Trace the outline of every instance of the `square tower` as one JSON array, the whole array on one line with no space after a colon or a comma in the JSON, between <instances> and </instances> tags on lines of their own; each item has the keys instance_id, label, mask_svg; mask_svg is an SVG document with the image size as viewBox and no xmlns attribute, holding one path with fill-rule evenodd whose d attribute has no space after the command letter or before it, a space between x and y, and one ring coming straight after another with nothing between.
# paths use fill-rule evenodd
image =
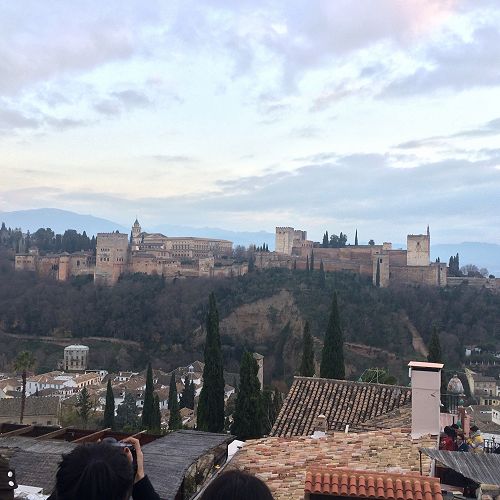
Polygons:
<instances>
[{"instance_id":1,"label":"square tower","mask_svg":"<svg viewBox=\"0 0 500 500\"><path fill-rule=\"evenodd\" d=\"M413 235L407 235L407 266L430 266L430 237L429 226L427 229L427 234Z\"/></svg>"}]
</instances>

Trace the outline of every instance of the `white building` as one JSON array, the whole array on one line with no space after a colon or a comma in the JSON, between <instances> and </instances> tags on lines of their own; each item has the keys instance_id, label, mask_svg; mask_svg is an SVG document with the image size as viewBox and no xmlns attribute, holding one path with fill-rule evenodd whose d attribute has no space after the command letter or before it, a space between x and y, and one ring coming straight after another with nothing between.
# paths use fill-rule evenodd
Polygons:
<instances>
[{"instance_id":1,"label":"white building","mask_svg":"<svg viewBox=\"0 0 500 500\"><path fill-rule=\"evenodd\" d=\"M63 366L65 371L84 371L87 369L89 352L89 347L84 345L77 345L79 344L67 346L64 350L64 362Z\"/></svg>"}]
</instances>

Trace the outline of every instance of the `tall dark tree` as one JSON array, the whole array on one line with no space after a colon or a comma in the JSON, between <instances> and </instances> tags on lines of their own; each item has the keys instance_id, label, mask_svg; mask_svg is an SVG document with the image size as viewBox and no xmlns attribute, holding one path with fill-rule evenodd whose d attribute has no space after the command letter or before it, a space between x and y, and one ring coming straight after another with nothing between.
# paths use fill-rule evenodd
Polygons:
<instances>
[{"instance_id":1,"label":"tall dark tree","mask_svg":"<svg viewBox=\"0 0 500 500\"><path fill-rule=\"evenodd\" d=\"M115 429L115 403L114 396L111 383L111 379L108 379L107 386L106 394L106 398L103 423L104 428L108 428Z\"/></svg>"},{"instance_id":2,"label":"tall dark tree","mask_svg":"<svg viewBox=\"0 0 500 500\"><path fill-rule=\"evenodd\" d=\"M152 370L151 363L148 363L146 379L146 384L144 396L144 403L142 413L142 424L144 428L148 430L152 430L152 421L154 409L154 391L153 374Z\"/></svg>"},{"instance_id":3,"label":"tall dark tree","mask_svg":"<svg viewBox=\"0 0 500 500\"><path fill-rule=\"evenodd\" d=\"M28 351L21 351L18 355L14 363L14 368L17 372L21 372L22 380L21 405L20 414L20 418L19 422L22 424L23 423L25 407L26 395L26 388L27 372L33 367L35 363L35 359L32 353Z\"/></svg>"},{"instance_id":4,"label":"tall dark tree","mask_svg":"<svg viewBox=\"0 0 500 500\"><path fill-rule=\"evenodd\" d=\"M338 307L337 294L334 293L328 325L325 335L320 372L321 378L344 379L345 377L344 355L343 348L344 340L340 322L340 317Z\"/></svg>"},{"instance_id":5,"label":"tall dark tree","mask_svg":"<svg viewBox=\"0 0 500 500\"><path fill-rule=\"evenodd\" d=\"M182 421L179 409L178 396L176 385L175 371L173 373L170 380L168 405L170 414L169 419L168 426L169 430L176 430L182 427Z\"/></svg>"},{"instance_id":6,"label":"tall dark tree","mask_svg":"<svg viewBox=\"0 0 500 500\"><path fill-rule=\"evenodd\" d=\"M139 427L138 409L133 395L129 393L126 393L124 400L117 408L115 422L117 429L123 430L125 432L132 432L136 431Z\"/></svg>"},{"instance_id":7,"label":"tall dark tree","mask_svg":"<svg viewBox=\"0 0 500 500\"><path fill-rule=\"evenodd\" d=\"M320 263L318 279L320 288L324 288L326 283L326 279L325 274L323 260L321 260Z\"/></svg>"},{"instance_id":8,"label":"tall dark tree","mask_svg":"<svg viewBox=\"0 0 500 500\"><path fill-rule=\"evenodd\" d=\"M433 363L442 363L442 353L441 349L439 336L437 328L434 325L432 334L429 345L427 360Z\"/></svg>"},{"instance_id":9,"label":"tall dark tree","mask_svg":"<svg viewBox=\"0 0 500 500\"><path fill-rule=\"evenodd\" d=\"M184 389L181 395L179 407L181 408L187 408L194 409L195 389L194 382L186 377L185 382Z\"/></svg>"},{"instance_id":10,"label":"tall dark tree","mask_svg":"<svg viewBox=\"0 0 500 500\"><path fill-rule=\"evenodd\" d=\"M293 263L293 270L296 270L297 268L297 263L296 258Z\"/></svg>"},{"instance_id":11,"label":"tall dark tree","mask_svg":"<svg viewBox=\"0 0 500 500\"><path fill-rule=\"evenodd\" d=\"M376 277L376 287L380 287L380 261L377 257Z\"/></svg>"},{"instance_id":12,"label":"tall dark tree","mask_svg":"<svg viewBox=\"0 0 500 500\"><path fill-rule=\"evenodd\" d=\"M329 238L328 231L326 231L323 237L322 246L323 248L327 248L329 245Z\"/></svg>"},{"instance_id":13,"label":"tall dark tree","mask_svg":"<svg viewBox=\"0 0 500 500\"><path fill-rule=\"evenodd\" d=\"M358 246L358 232L356 228L355 237L355 246Z\"/></svg>"},{"instance_id":14,"label":"tall dark tree","mask_svg":"<svg viewBox=\"0 0 500 500\"><path fill-rule=\"evenodd\" d=\"M153 404L152 427L152 429L151 429L153 433L158 434L161 432L161 416L160 403L159 398L156 392L154 393Z\"/></svg>"},{"instance_id":15,"label":"tall dark tree","mask_svg":"<svg viewBox=\"0 0 500 500\"><path fill-rule=\"evenodd\" d=\"M309 261L309 257L307 254L306 259L306 269L305 267L306 272L309 272L310 268Z\"/></svg>"},{"instance_id":16,"label":"tall dark tree","mask_svg":"<svg viewBox=\"0 0 500 500\"><path fill-rule=\"evenodd\" d=\"M258 364L250 352L244 352L240 367L240 384L236 402L233 425L230 431L242 440L261 437L263 432L263 419L262 396L260 388L260 383L258 379Z\"/></svg>"},{"instance_id":17,"label":"tall dark tree","mask_svg":"<svg viewBox=\"0 0 500 500\"><path fill-rule=\"evenodd\" d=\"M315 271L314 270L314 252L315 251L311 250L310 268L311 272Z\"/></svg>"},{"instance_id":18,"label":"tall dark tree","mask_svg":"<svg viewBox=\"0 0 500 500\"><path fill-rule=\"evenodd\" d=\"M84 428L88 427L87 426L90 415L93 408L93 403L90 397L90 394L85 386L79 393L77 397L77 402L76 400L75 406L80 417L82 421Z\"/></svg>"},{"instance_id":19,"label":"tall dark tree","mask_svg":"<svg viewBox=\"0 0 500 500\"><path fill-rule=\"evenodd\" d=\"M221 432L224 427L224 391L225 385L223 371L223 363L219 330L219 316L214 293L212 292L209 297L209 309L206 322L206 338L204 354L203 387L201 391L197 412L197 426L199 430L214 432Z\"/></svg>"},{"instance_id":20,"label":"tall dark tree","mask_svg":"<svg viewBox=\"0 0 500 500\"><path fill-rule=\"evenodd\" d=\"M281 410L281 408L283 404L283 396L281 392L280 392L278 388L275 388L273 396L274 416L275 420L278 416Z\"/></svg>"},{"instance_id":21,"label":"tall dark tree","mask_svg":"<svg viewBox=\"0 0 500 500\"><path fill-rule=\"evenodd\" d=\"M310 330L310 326L307 320L304 327L303 336L303 348L302 359L300 369L300 376L313 377L315 372L314 361L313 339Z\"/></svg>"}]
</instances>

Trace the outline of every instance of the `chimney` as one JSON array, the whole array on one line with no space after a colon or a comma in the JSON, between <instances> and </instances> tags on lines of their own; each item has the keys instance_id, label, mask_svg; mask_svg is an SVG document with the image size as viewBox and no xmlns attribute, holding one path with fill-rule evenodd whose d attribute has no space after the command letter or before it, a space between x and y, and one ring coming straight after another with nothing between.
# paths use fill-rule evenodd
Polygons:
<instances>
[{"instance_id":1,"label":"chimney","mask_svg":"<svg viewBox=\"0 0 500 500\"><path fill-rule=\"evenodd\" d=\"M417 438L421 436L429 434L434 435L439 435L440 431L440 402L441 370L444 365L440 363L418 362L412 361L407 365L409 366L412 392L412 438Z\"/></svg>"}]
</instances>

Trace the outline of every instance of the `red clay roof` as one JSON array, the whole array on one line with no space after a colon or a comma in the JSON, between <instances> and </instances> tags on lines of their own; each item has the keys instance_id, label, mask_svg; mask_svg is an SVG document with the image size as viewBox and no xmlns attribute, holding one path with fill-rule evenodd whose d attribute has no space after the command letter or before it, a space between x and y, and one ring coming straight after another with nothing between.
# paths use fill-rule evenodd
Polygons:
<instances>
[{"instance_id":1,"label":"red clay roof","mask_svg":"<svg viewBox=\"0 0 500 500\"><path fill-rule=\"evenodd\" d=\"M306 472L305 493L320 494L326 495L391 500L443 500L439 478L397 473L385 473L366 471L359 471L348 469L333 469L326 470L312 469Z\"/></svg>"}]
</instances>

